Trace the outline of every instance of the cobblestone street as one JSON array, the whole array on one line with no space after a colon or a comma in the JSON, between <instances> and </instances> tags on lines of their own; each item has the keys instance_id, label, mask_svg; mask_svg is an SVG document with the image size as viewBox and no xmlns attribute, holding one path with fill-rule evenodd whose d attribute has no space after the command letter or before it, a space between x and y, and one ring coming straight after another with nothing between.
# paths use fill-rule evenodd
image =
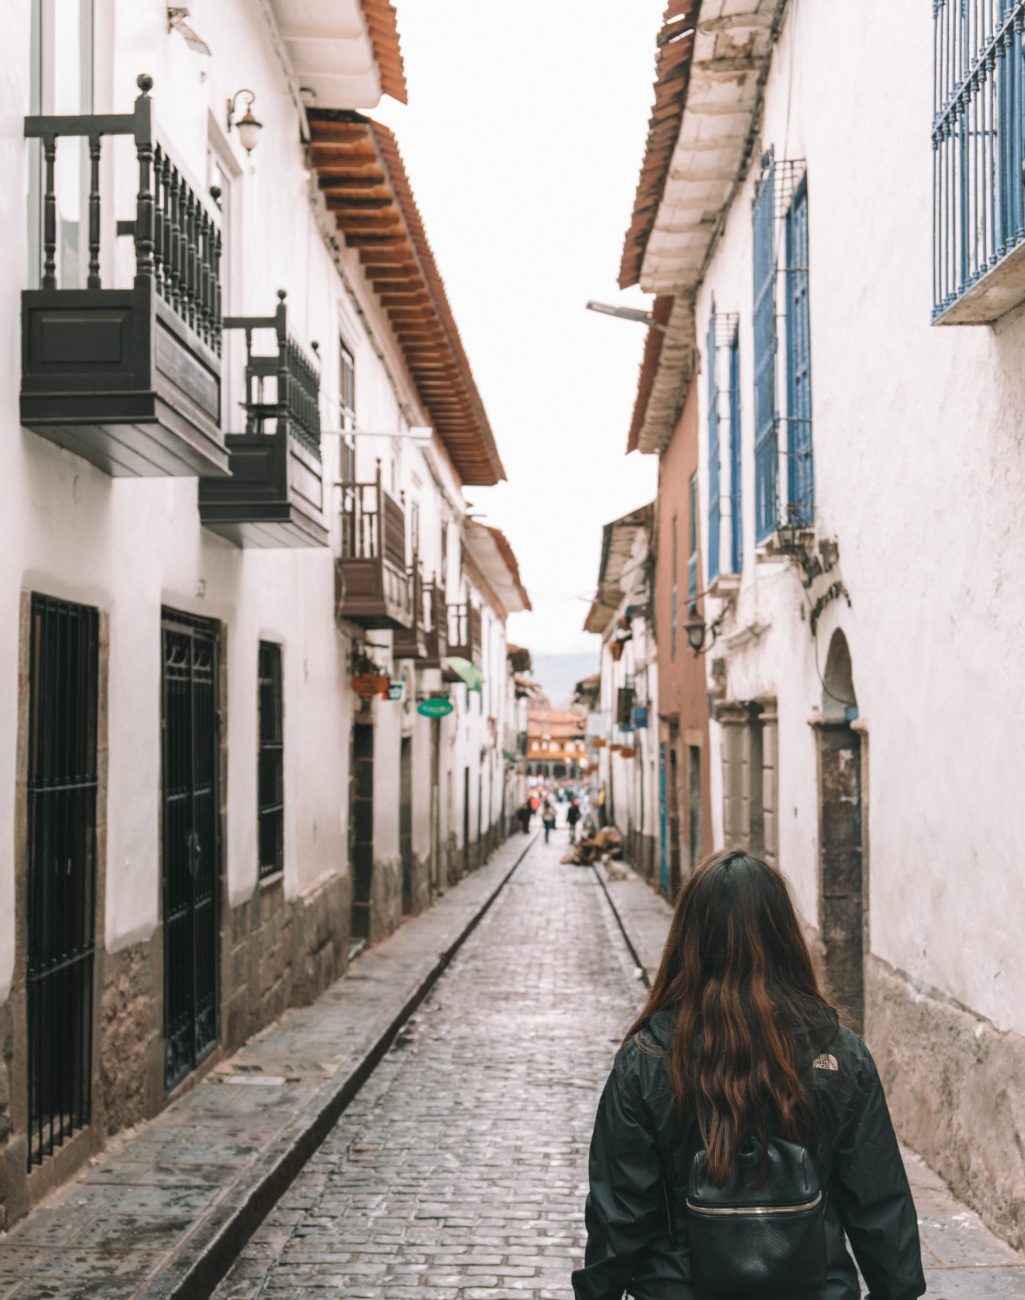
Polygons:
<instances>
[{"instance_id":1,"label":"cobblestone street","mask_svg":"<svg viewBox=\"0 0 1025 1300\"><path fill-rule=\"evenodd\" d=\"M643 990L592 871L560 864L567 833L560 829L547 847L539 840L445 977L307 1167L256 1235L216 1295L222 1300L275 1295L436 1299L568 1296L568 1276L581 1252L587 1150L595 1103L616 1046Z\"/></svg>"}]
</instances>

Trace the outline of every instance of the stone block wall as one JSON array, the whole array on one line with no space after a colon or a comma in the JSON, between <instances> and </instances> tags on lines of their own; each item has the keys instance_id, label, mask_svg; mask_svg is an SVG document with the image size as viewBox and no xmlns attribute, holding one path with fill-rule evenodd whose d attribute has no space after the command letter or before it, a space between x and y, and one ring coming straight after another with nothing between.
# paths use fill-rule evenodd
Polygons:
<instances>
[{"instance_id":1,"label":"stone block wall","mask_svg":"<svg viewBox=\"0 0 1025 1300\"><path fill-rule=\"evenodd\" d=\"M4 1170L6 1149L12 1133L11 1100L12 1081L11 1075L13 1052L13 1029L10 1003L0 1006L0 1172ZM0 1232L5 1231L8 1226L5 1198L0 1198Z\"/></svg>"},{"instance_id":2,"label":"stone block wall","mask_svg":"<svg viewBox=\"0 0 1025 1300\"><path fill-rule=\"evenodd\" d=\"M158 1070L162 1059L160 986L154 977L154 956L151 943L138 943L115 953L103 953L97 964L102 971L100 1054L98 1066L99 1090L98 1101L105 1135L111 1135L148 1117L158 1106L154 1085L161 1087L161 1078L153 1079L154 1053Z\"/></svg>"},{"instance_id":3,"label":"stone block wall","mask_svg":"<svg viewBox=\"0 0 1025 1300\"><path fill-rule=\"evenodd\" d=\"M953 1192L976 1210L992 1230L1018 1248L1025 1248L1025 1091L1025 1037L1002 1031L938 991L914 985L908 976L872 955L865 964L866 1036L880 1070L895 1124L903 1139L948 1183Z\"/></svg>"}]
</instances>

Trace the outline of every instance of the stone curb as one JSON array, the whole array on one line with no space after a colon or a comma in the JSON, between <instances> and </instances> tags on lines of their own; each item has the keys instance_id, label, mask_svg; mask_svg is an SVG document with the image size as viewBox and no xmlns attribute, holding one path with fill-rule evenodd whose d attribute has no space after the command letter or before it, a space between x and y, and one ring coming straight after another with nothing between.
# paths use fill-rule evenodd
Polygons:
<instances>
[{"instance_id":1,"label":"stone curb","mask_svg":"<svg viewBox=\"0 0 1025 1300\"><path fill-rule=\"evenodd\" d=\"M139 1292L143 1300L204 1300L212 1294L245 1245L322 1142L383 1057L405 1023L424 999L500 894L538 838L534 834L453 941L442 951L398 1012L368 1045L360 1058L327 1082L267 1150L247 1169L226 1197L217 1201Z\"/></svg>"},{"instance_id":2,"label":"stone curb","mask_svg":"<svg viewBox=\"0 0 1025 1300\"><path fill-rule=\"evenodd\" d=\"M646 987L651 988L651 979L659 963L672 915L672 907L640 876L623 860L615 865L628 873L626 881L611 881L606 868L596 861L590 865L604 893L628 949ZM630 898L624 897L617 886L626 885L639 907L630 907Z\"/></svg>"}]
</instances>

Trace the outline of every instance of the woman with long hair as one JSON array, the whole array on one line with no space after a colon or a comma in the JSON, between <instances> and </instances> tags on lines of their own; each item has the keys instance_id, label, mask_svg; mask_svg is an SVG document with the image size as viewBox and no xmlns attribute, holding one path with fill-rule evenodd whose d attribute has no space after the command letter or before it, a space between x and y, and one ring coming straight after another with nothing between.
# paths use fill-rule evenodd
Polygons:
<instances>
[{"instance_id":1,"label":"woman with long hair","mask_svg":"<svg viewBox=\"0 0 1025 1300\"><path fill-rule=\"evenodd\" d=\"M590 1154L585 1265L572 1275L576 1300L697 1300L722 1297L748 1300L859 1300L860 1287L845 1235L874 1300L914 1300L925 1292L915 1209L878 1074L868 1048L840 1020L821 990L785 879L779 871L742 852L714 854L697 868L679 895L659 970L645 1006L623 1042L599 1104Z\"/></svg>"}]
</instances>

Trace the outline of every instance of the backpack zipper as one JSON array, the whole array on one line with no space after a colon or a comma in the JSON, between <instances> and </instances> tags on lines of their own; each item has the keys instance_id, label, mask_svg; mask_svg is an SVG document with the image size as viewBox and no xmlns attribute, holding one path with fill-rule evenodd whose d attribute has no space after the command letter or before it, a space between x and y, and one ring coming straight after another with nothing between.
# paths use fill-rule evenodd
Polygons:
<instances>
[{"instance_id":1,"label":"backpack zipper","mask_svg":"<svg viewBox=\"0 0 1025 1300\"><path fill-rule=\"evenodd\" d=\"M700 1215L718 1216L788 1214L806 1212L818 1206L822 1200L822 1194L820 1190L813 1199L802 1204L790 1206L713 1207L698 1206L687 1197L686 1204L688 1210Z\"/></svg>"}]
</instances>

